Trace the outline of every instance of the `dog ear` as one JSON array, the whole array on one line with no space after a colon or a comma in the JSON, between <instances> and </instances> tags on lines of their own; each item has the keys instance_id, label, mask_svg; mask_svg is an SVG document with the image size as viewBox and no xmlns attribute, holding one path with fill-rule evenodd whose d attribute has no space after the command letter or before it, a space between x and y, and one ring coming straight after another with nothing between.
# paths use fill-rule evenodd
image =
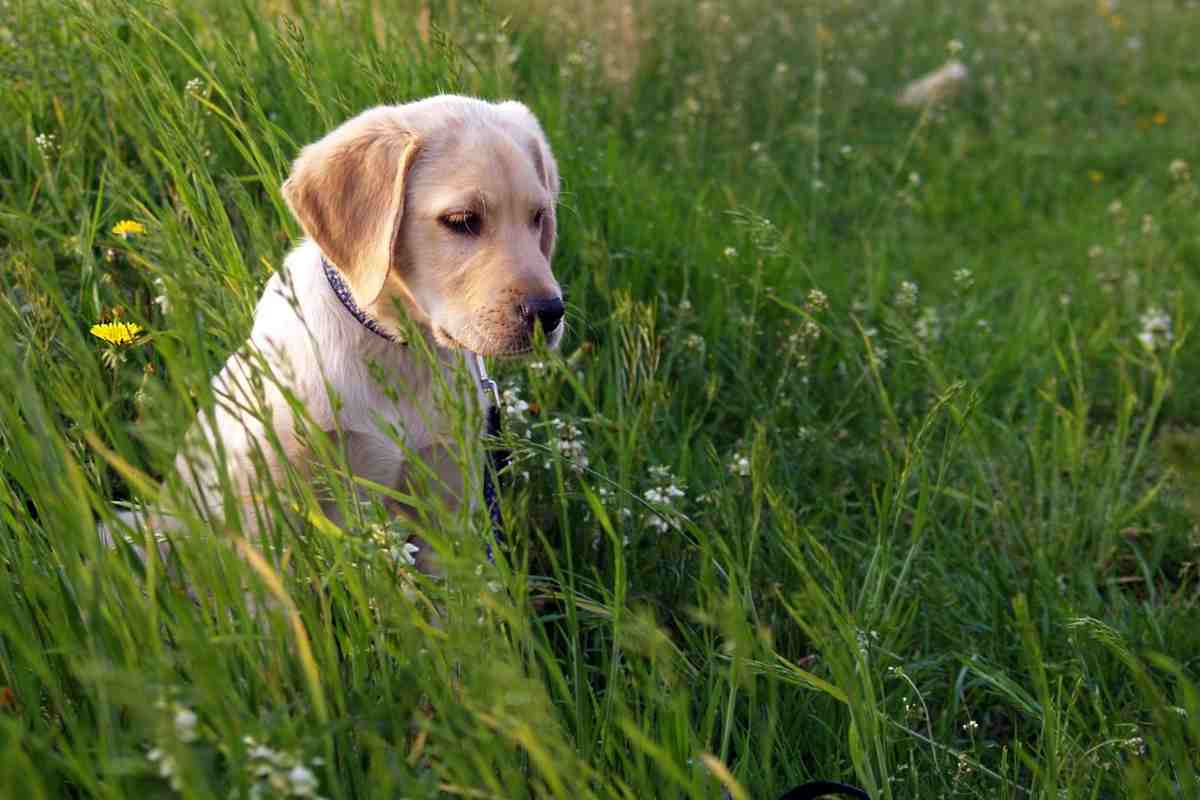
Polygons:
<instances>
[{"instance_id":1,"label":"dog ear","mask_svg":"<svg viewBox=\"0 0 1200 800\"><path fill-rule=\"evenodd\" d=\"M541 126L528 107L518 101L507 101L499 105L501 110L525 135L521 138L532 137L530 148L535 168L551 196L551 203L541 234L540 248L547 259L551 259L556 239L556 208L560 191L560 179L557 165Z\"/></svg>"},{"instance_id":2,"label":"dog ear","mask_svg":"<svg viewBox=\"0 0 1200 800\"><path fill-rule=\"evenodd\" d=\"M308 236L344 275L360 308L371 305L381 292L393 260L404 207L406 179L421 145L417 136L403 124L403 115L398 108L383 106L362 113L302 150L282 188L283 197Z\"/></svg>"}]
</instances>

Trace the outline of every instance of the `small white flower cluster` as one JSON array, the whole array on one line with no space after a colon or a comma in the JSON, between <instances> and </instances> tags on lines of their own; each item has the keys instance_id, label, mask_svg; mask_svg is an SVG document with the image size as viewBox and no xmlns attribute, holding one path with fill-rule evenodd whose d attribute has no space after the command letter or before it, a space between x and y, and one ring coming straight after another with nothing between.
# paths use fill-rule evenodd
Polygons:
<instances>
[{"instance_id":1,"label":"small white flower cluster","mask_svg":"<svg viewBox=\"0 0 1200 800\"><path fill-rule=\"evenodd\" d=\"M749 457L743 454L737 454L726 467L730 474L736 477L748 477L751 473L751 462Z\"/></svg>"},{"instance_id":2,"label":"small white flower cluster","mask_svg":"<svg viewBox=\"0 0 1200 800\"><path fill-rule=\"evenodd\" d=\"M194 743L199 737L197 729L199 721L197 714L189 708L179 703L160 700L155 703L156 708L169 714L177 741L184 744ZM175 757L161 747L154 747L147 754L147 759L156 766L157 774L167 781L175 792L182 792L182 780L178 772Z\"/></svg>"},{"instance_id":3,"label":"small white flower cluster","mask_svg":"<svg viewBox=\"0 0 1200 800\"><path fill-rule=\"evenodd\" d=\"M194 77L185 83L185 92L190 95L195 96L200 96L203 94L205 85L204 81L199 77Z\"/></svg>"},{"instance_id":4,"label":"small white flower cluster","mask_svg":"<svg viewBox=\"0 0 1200 800\"><path fill-rule=\"evenodd\" d=\"M419 552L420 548L408 541L409 533L391 525L374 524L369 531L369 538L396 566L414 566L416 562L416 556Z\"/></svg>"},{"instance_id":5,"label":"small white flower cluster","mask_svg":"<svg viewBox=\"0 0 1200 800\"><path fill-rule=\"evenodd\" d=\"M814 288L809 291L804 308L809 314L819 314L829 309L829 303L827 295L821 290L817 288Z\"/></svg>"},{"instance_id":6,"label":"small white flower cluster","mask_svg":"<svg viewBox=\"0 0 1200 800\"><path fill-rule=\"evenodd\" d=\"M1182 159L1174 159L1170 164L1168 168L1168 172L1172 180L1181 183L1189 182L1191 179L1191 171L1188 163Z\"/></svg>"},{"instance_id":7,"label":"small white flower cluster","mask_svg":"<svg viewBox=\"0 0 1200 800\"><path fill-rule=\"evenodd\" d=\"M527 413L530 409L530 404L521 398L519 386L511 385L501 393L501 405L506 417L515 422L522 423L527 422Z\"/></svg>"},{"instance_id":8,"label":"small white flower cluster","mask_svg":"<svg viewBox=\"0 0 1200 800\"><path fill-rule=\"evenodd\" d=\"M706 343L704 339L700 334L692 333L686 337L684 344L688 350L699 353L703 353L706 348Z\"/></svg>"},{"instance_id":9,"label":"small white flower cluster","mask_svg":"<svg viewBox=\"0 0 1200 800\"><path fill-rule=\"evenodd\" d=\"M910 309L915 307L917 303L919 292L918 286L915 282L909 281L903 281L897 290L894 300L894 304L900 308Z\"/></svg>"},{"instance_id":10,"label":"small white flower cluster","mask_svg":"<svg viewBox=\"0 0 1200 800\"><path fill-rule=\"evenodd\" d=\"M1121 742L1121 746L1129 753L1136 756L1144 756L1147 751L1146 745L1143 737L1135 736Z\"/></svg>"},{"instance_id":11,"label":"small white flower cluster","mask_svg":"<svg viewBox=\"0 0 1200 800\"><path fill-rule=\"evenodd\" d=\"M56 135L52 133L39 133L35 138L35 142L39 150L44 157L48 158L56 152L59 148Z\"/></svg>"},{"instance_id":12,"label":"small white flower cluster","mask_svg":"<svg viewBox=\"0 0 1200 800\"><path fill-rule=\"evenodd\" d=\"M855 633L859 652L862 657L866 658L872 646L879 643L880 637L878 631L872 630L856 629ZM908 698L904 697L906 710L908 710Z\"/></svg>"},{"instance_id":13,"label":"small white flower cluster","mask_svg":"<svg viewBox=\"0 0 1200 800\"><path fill-rule=\"evenodd\" d=\"M150 750L147 754L147 759L156 766L158 774L161 778L167 780L173 791L182 792L182 781L177 771L177 765L173 756L157 747Z\"/></svg>"},{"instance_id":14,"label":"small white flower cluster","mask_svg":"<svg viewBox=\"0 0 1200 800\"><path fill-rule=\"evenodd\" d=\"M313 771L296 754L283 751L278 751L259 743L253 737L247 736L242 739L248 749L249 762L247 769L253 782L249 795L250 800L258 800L265 797L311 798L315 800L324 800L317 793L319 783ZM320 757L311 759L309 763L316 768L324 763Z\"/></svg>"},{"instance_id":15,"label":"small white flower cluster","mask_svg":"<svg viewBox=\"0 0 1200 800\"><path fill-rule=\"evenodd\" d=\"M684 489L666 466L651 466L648 470L654 485L643 492L643 499L655 509L646 513L644 520L647 525L662 533L678 527L678 522L670 518L673 511L677 511L674 507L675 501L685 497L686 493Z\"/></svg>"},{"instance_id":16,"label":"small white flower cluster","mask_svg":"<svg viewBox=\"0 0 1200 800\"><path fill-rule=\"evenodd\" d=\"M1118 199L1114 199L1107 207L1107 212L1115 223L1123 224L1125 220L1125 209L1122 202Z\"/></svg>"},{"instance_id":17,"label":"small white flower cluster","mask_svg":"<svg viewBox=\"0 0 1200 800\"><path fill-rule=\"evenodd\" d=\"M559 418L555 418L550 421L550 425L553 430L553 437L549 443L551 449L557 452L570 466L577 473L582 473L590 464L586 451L586 447L582 437L582 431L574 423L566 422ZM544 464L547 469L551 469L552 463L548 461Z\"/></svg>"},{"instance_id":18,"label":"small white flower cluster","mask_svg":"<svg viewBox=\"0 0 1200 800\"><path fill-rule=\"evenodd\" d=\"M164 279L160 276L153 279L153 284L158 293L152 300L158 306L161 313L165 315L169 313L170 307L170 303Z\"/></svg>"},{"instance_id":19,"label":"small white flower cluster","mask_svg":"<svg viewBox=\"0 0 1200 800\"><path fill-rule=\"evenodd\" d=\"M915 335L923 341L938 341L941 336L941 322L939 314L936 308L931 306L925 306L921 311L914 325Z\"/></svg>"},{"instance_id":20,"label":"small white flower cluster","mask_svg":"<svg viewBox=\"0 0 1200 800\"><path fill-rule=\"evenodd\" d=\"M882 367L886 363L888 355L888 350L883 346L877 343L878 330L872 326L863 330L863 335L869 342L869 356L871 364L876 368Z\"/></svg>"},{"instance_id":21,"label":"small white flower cluster","mask_svg":"<svg viewBox=\"0 0 1200 800\"><path fill-rule=\"evenodd\" d=\"M810 319L805 319L800 325L798 329L791 334L788 339L789 345L796 346L810 342L814 342L818 340L822 334L822 330L819 324Z\"/></svg>"},{"instance_id":22,"label":"small white flower cluster","mask_svg":"<svg viewBox=\"0 0 1200 800\"><path fill-rule=\"evenodd\" d=\"M1158 307L1149 307L1139 318L1142 328L1137 338L1146 351L1152 352L1169 346L1173 340L1172 322L1170 316Z\"/></svg>"},{"instance_id":23,"label":"small white flower cluster","mask_svg":"<svg viewBox=\"0 0 1200 800\"><path fill-rule=\"evenodd\" d=\"M959 268L953 274L953 280L960 291L969 291L974 285L974 276L970 269L964 268Z\"/></svg>"}]
</instances>

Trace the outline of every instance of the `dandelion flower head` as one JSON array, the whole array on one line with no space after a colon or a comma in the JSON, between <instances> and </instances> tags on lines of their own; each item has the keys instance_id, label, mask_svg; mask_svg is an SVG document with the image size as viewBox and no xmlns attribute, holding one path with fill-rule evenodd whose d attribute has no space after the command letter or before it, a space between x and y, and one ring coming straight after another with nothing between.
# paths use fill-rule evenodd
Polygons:
<instances>
[{"instance_id":1,"label":"dandelion flower head","mask_svg":"<svg viewBox=\"0 0 1200 800\"><path fill-rule=\"evenodd\" d=\"M132 236L145 234L146 228L142 223L132 220L125 219L118 222L111 230L112 234L127 239Z\"/></svg>"},{"instance_id":2,"label":"dandelion flower head","mask_svg":"<svg viewBox=\"0 0 1200 800\"><path fill-rule=\"evenodd\" d=\"M143 329L140 325L134 323L110 322L93 325L89 330L92 335L110 344L117 345L131 344Z\"/></svg>"}]
</instances>

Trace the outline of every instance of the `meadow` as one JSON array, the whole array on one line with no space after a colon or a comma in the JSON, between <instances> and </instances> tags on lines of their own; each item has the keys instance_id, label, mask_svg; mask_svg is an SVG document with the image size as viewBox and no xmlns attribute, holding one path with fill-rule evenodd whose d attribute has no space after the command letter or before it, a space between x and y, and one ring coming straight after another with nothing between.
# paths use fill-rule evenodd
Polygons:
<instances>
[{"instance_id":1,"label":"meadow","mask_svg":"<svg viewBox=\"0 0 1200 800\"><path fill-rule=\"evenodd\" d=\"M1199 3L1182 0L690 2L270 0L5 0L0 7L0 797L665 798L764 800L801 781L827 777L861 785L875 798L1200 798L1200 386L1191 312L1200 306ZM119 508L179 493L170 462L193 418L214 402L207 382L245 338L258 294L300 233L278 191L297 149L363 108L445 92L524 100L542 120L564 176L555 271L567 294L569 329L560 350L499 364L512 466L505 485L508 544L489 565L483 508L394 521L369 508L345 531L315 513L317 491L348 492L338 452L327 451L316 479L262 486L260 557L248 553L238 523L188 518L170 565L101 546L96 528ZM899 108L896 92L953 57L970 72L959 94L934 105ZM447 577L433 581L394 564L396 544L414 529L436 543ZM131 342L92 334L94 324L136 324ZM462 461L478 458L479 442L463 436Z\"/></svg>"}]
</instances>

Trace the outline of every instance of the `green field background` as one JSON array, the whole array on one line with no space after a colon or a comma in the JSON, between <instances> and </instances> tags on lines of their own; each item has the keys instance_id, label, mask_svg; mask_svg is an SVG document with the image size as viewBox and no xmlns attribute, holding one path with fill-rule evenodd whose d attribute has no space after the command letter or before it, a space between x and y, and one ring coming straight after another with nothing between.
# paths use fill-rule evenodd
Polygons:
<instances>
[{"instance_id":1,"label":"green field background","mask_svg":"<svg viewBox=\"0 0 1200 800\"><path fill-rule=\"evenodd\" d=\"M1199 3L1182 0L691 2L664 0L51 2L4 0L0 23L0 798L143 798L772 798L799 781L828 777L863 785L873 798L1194 798L1200 796L1200 384L1193 315L1200 299ZM440 93L522 99L542 121L563 175L555 271L566 292L568 329L560 351L498 364L515 462L504 493L510 545L488 565L484 509L395 521L367 508L343 531L315 512L318 492L348 493L339 453L327 447L315 478L262 486L260 557L246 556L241 524L187 517L170 564L101 546L96 527L128 504L163 503L180 492L170 462L193 418L213 405L208 380L247 336L257 296L301 234L278 191L299 148L364 108ZM448 567L441 581L394 568L388 549L414 529L434 542ZM896 103L905 85L954 59L968 72L952 97L912 108ZM104 321L139 325L134 342L109 344L89 332ZM464 465L479 443L463 437Z\"/></svg>"}]
</instances>

